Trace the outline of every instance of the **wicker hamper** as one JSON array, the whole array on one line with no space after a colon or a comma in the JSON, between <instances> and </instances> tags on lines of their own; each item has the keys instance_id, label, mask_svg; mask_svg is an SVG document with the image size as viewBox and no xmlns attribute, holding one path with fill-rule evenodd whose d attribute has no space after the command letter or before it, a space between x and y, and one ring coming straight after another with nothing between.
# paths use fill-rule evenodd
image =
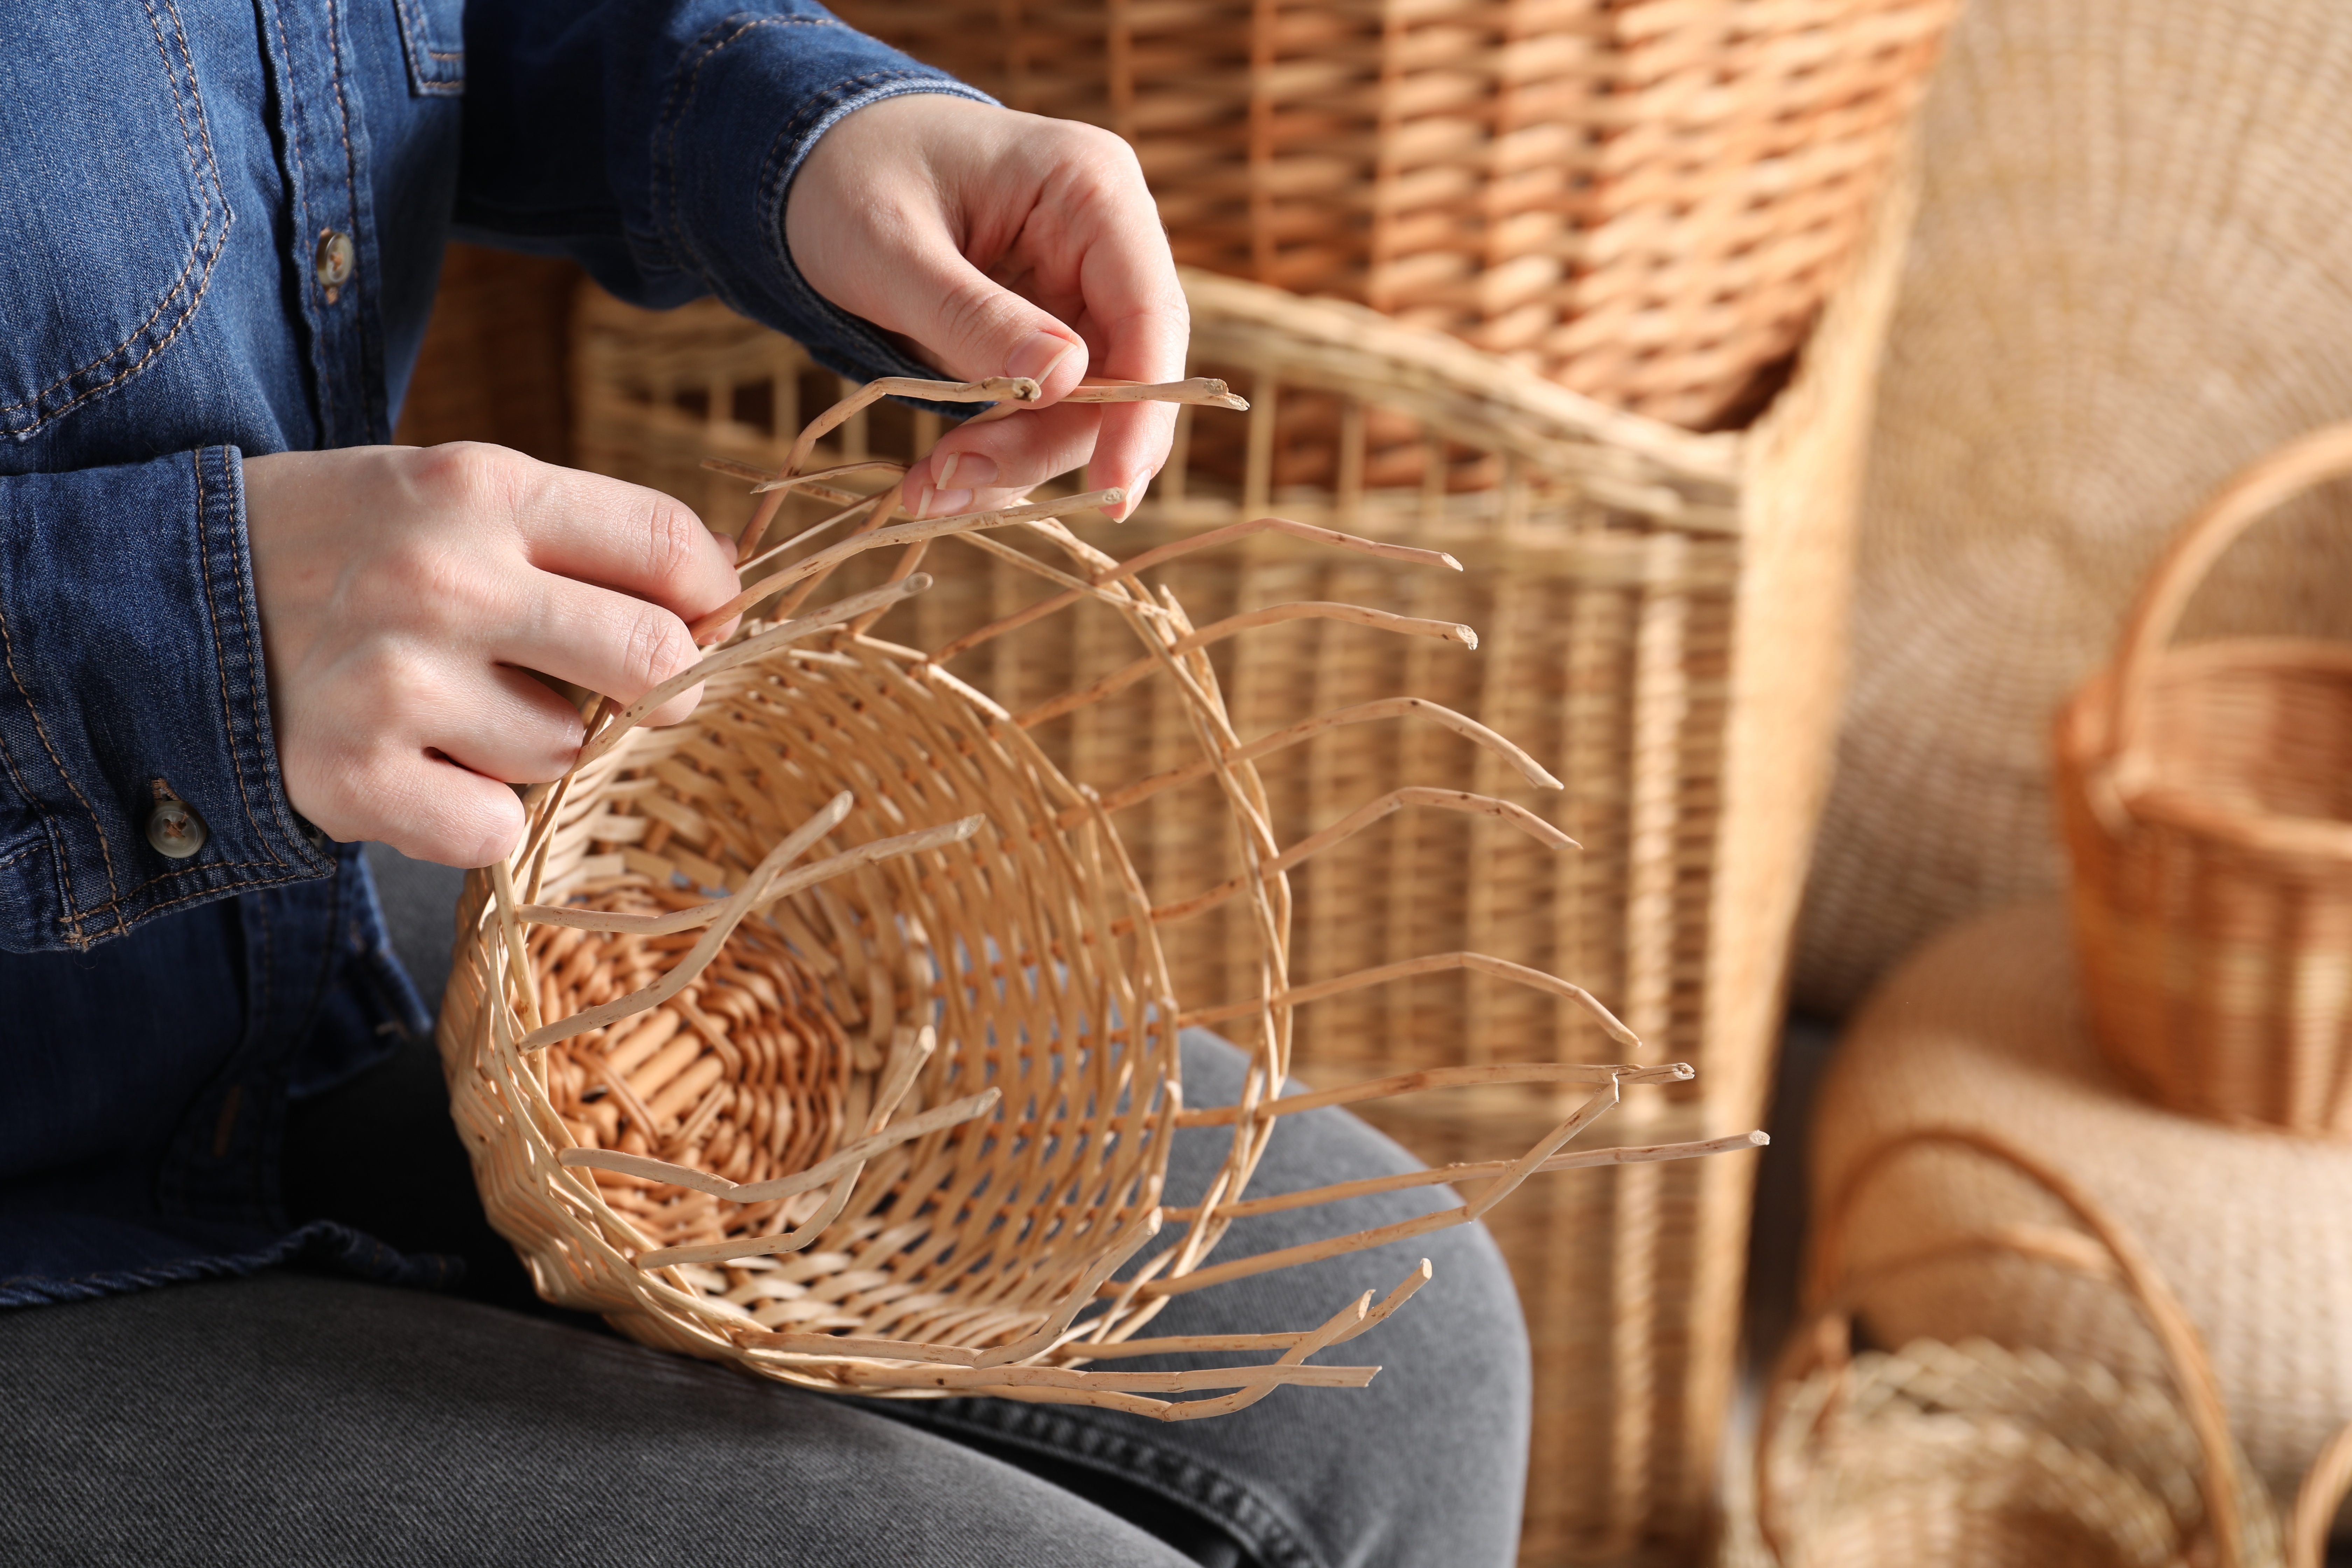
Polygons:
<instances>
[{"instance_id":1,"label":"wicker hamper","mask_svg":"<svg viewBox=\"0 0 2352 1568\"><path fill-rule=\"evenodd\" d=\"M1793 986L1800 1003L1834 1016L1853 1007L1887 967L1956 919L2059 890L2067 874L2053 813L2048 717L2111 650L2125 613L2175 526L2233 472L2300 433L2352 415L2352 277L2338 262L2352 240L2352 7L2323 0L1969 0L1921 112L1923 199L1876 412L1856 572L1853 679L1801 926ZM2305 498L2231 553L2183 629L2191 638L2228 632L2352 637L2352 533L2340 485Z\"/></svg>"},{"instance_id":2,"label":"wicker hamper","mask_svg":"<svg viewBox=\"0 0 2352 1568\"><path fill-rule=\"evenodd\" d=\"M2352 426L2336 425L2281 447L2235 477L2180 531L2126 620L2115 662L2084 684L2059 718L2054 734L2059 815L2074 866L2072 901L2092 1031L2105 1057L2144 1093L2179 1110L2317 1135L2352 1136L2352 644L2283 637L2236 638L2168 648L2172 632L2202 582L2245 530L2312 485L2352 474Z\"/></svg>"},{"instance_id":3,"label":"wicker hamper","mask_svg":"<svg viewBox=\"0 0 2352 1568\"><path fill-rule=\"evenodd\" d=\"M1568 784L1544 792L1439 723L1360 723L1318 734L1265 784L1270 818L1286 843L1329 828L1383 788L1444 775L1538 812L1583 844L1575 857L1506 857L1490 821L1407 810L1317 857L1293 876L1295 971L1304 984L1455 949L1489 953L1587 984L1665 1057L1697 1064L1697 1089L1631 1100L1606 1132L1637 1142L1715 1138L1756 1125L1777 1035L1779 981L1837 698L1850 520L1871 383L1908 209L1902 183L1881 208L1864 261L1830 308L1789 388L1749 432L1705 437L1598 407L1516 366L1353 308L1190 274L1197 361L1252 399L1247 418L1188 409L1175 459L1134 521L1073 525L1118 554L1194 539L1270 510L1373 538L1451 550L1460 575L1319 553L1279 533L1232 538L1167 565L1160 576L1204 622L1299 600L1369 602L1479 627L1478 653L1321 622L1285 622L1210 650L1238 733L1267 736L1318 713L1407 695L1441 703L1517 738ZM1734 1350L1751 1173L1718 1161L1614 1172L1527 1190L1489 1218L1518 1277L1536 1339L1538 1424L1525 1562L1690 1562L1706 1535ZM698 466L707 455L772 467L789 431L840 389L789 343L708 305L654 316L584 296L574 353L581 463L673 491L719 519L734 515L740 485ZM1316 1083L1489 1059L1598 1059L1612 1048L1574 1007L1457 970L1320 1002L1299 1012L1294 1065ZM1181 765L1192 752L1181 708L1159 699L1038 732L1054 762L1079 782L1129 780ZM1001 639L949 665L1012 706L1041 700L1131 658L1131 641L1072 626L1066 636ZM1538 1115L1507 1094L1373 1112L1425 1159L1443 1163L1532 1133ZM964 568L893 614L881 632L933 649L1026 601L1014 575ZM1246 995L1254 959L1247 924L1215 913L1165 933L1179 996ZM1194 783L1120 816L1126 848L1149 883L1224 832ZM937 431L929 416L879 405L845 425L830 460L919 449ZM1339 431L1338 460L1320 478L1276 479L1292 419ZM1240 457L1238 483L1216 479L1227 464L1183 460L1202 448Z\"/></svg>"},{"instance_id":4,"label":"wicker hamper","mask_svg":"<svg viewBox=\"0 0 2352 1568\"><path fill-rule=\"evenodd\" d=\"M2101 1058L2088 1035L2064 904L2056 897L1965 922L1905 963L1856 1016L1824 1081L1812 1126L1816 1214L1836 1200L1872 1150L1922 1126L1960 1126L2033 1148L2135 1235L2203 1337L2239 1442L2282 1503L2352 1410L2352 1146L2183 1117L2134 1096ZM2160 1379L2165 1373L2129 1308L2098 1284L2008 1258L1932 1264L1874 1291L1863 1313L1874 1340L1891 1345L1983 1336L2021 1352L2108 1363L2125 1379ZM1919 1149L1884 1167L1852 1201L1844 1253L1860 1273L1950 1238L2066 1219L2043 1194L1984 1162L1939 1149Z\"/></svg>"},{"instance_id":5,"label":"wicker hamper","mask_svg":"<svg viewBox=\"0 0 2352 1568\"><path fill-rule=\"evenodd\" d=\"M1605 402L1697 428L1753 414L1772 366L1798 346L1855 249L1958 0L1447 0L1416 5L1242 0L843 0L843 19L992 91L1010 107L1112 128L1134 144L1181 262L1307 295L1346 298L1502 353Z\"/></svg>"}]
</instances>

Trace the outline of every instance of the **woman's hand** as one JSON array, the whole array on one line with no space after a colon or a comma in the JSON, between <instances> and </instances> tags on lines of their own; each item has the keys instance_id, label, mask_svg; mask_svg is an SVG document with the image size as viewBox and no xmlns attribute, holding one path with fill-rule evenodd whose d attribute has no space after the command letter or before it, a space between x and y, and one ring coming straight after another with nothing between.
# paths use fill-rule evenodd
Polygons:
<instances>
[{"instance_id":1,"label":"woman's hand","mask_svg":"<svg viewBox=\"0 0 2352 1568\"><path fill-rule=\"evenodd\" d=\"M413 858L473 868L510 854L524 823L512 784L551 781L568 769L583 738L582 716L532 670L629 702L699 658L686 624L736 593L732 542L709 532L687 507L649 489L540 463L496 446L457 444L429 448L376 447L250 457L244 464L247 526L281 775L293 807L336 840L380 839ZM656 710L653 722L676 722L692 711L698 687Z\"/></svg>"},{"instance_id":2,"label":"woman's hand","mask_svg":"<svg viewBox=\"0 0 2352 1568\"><path fill-rule=\"evenodd\" d=\"M786 241L803 276L825 299L904 339L919 356L957 379L1030 375L1044 384L1041 405L1002 420L952 430L907 479L906 504L922 517L984 507L1085 464L1089 488L1123 488L1126 516L1168 457L1176 411L1164 404L1055 406L1087 374L1147 383L1183 377L1189 318L1160 221L1130 148L1110 132L933 93L887 99L852 113L824 135L794 180L785 215Z\"/></svg>"}]
</instances>

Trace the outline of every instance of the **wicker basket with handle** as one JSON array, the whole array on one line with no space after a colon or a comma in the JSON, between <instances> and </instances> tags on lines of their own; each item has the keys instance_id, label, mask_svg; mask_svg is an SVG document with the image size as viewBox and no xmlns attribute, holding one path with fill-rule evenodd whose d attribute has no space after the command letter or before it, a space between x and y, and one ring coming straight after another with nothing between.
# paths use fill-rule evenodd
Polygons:
<instances>
[{"instance_id":1,"label":"wicker basket with handle","mask_svg":"<svg viewBox=\"0 0 2352 1568\"><path fill-rule=\"evenodd\" d=\"M2226 549L2251 525L2310 486L2352 473L2352 424L2323 429L2275 451L2238 474L2187 524L2156 568L2126 623L2115 663L2084 685L2060 716L2056 731L2056 791L2074 872L2073 904L2092 1028L2103 1052L2142 1091L2179 1110L2316 1133L2352 1135L2352 644L2284 638L2238 638L2167 648L2191 594Z\"/></svg>"},{"instance_id":2,"label":"wicker basket with handle","mask_svg":"<svg viewBox=\"0 0 2352 1568\"><path fill-rule=\"evenodd\" d=\"M2136 1239L2072 1180L2003 1140L1969 1128L1917 1128L1884 1143L1847 1171L1816 1241L1813 1319L1793 1337L1766 1400L1755 1489L1761 1560L1788 1566L1911 1563L1929 1568L2025 1568L2056 1563L2159 1568L2207 1561L2226 1568L2271 1568L2281 1561L2277 1521L2267 1494L2237 1447L2201 1337ZM2117 1377L2095 1361L2008 1351L1986 1342L1916 1342L1895 1354L1852 1352L1854 1310L1879 1286L1918 1267L1986 1253L2013 1255L2123 1287L2158 1344L2171 1387ZM2029 1224L1921 1245L1857 1278L1847 1277L1843 1236L1854 1194L1885 1166L1926 1147L1954 1151L2005 1166L2049 1195L2082 1229Z\"/></svg>"},{"instance_id":3,"label":"wicker basket with handle","mask_svg":"<svg viewBox=\"0 0 2352 1568\"><path fill-rule=\"evenodd\" d=\"M1518 737L1567 783L1546 791L1457 732L1424 722L1321 730L1263 782L1270 820L1287 842L1331 828L1378 791L1444 773L1538 814L1584 845L1574 858L1510 857L1481 819L1402 813L1317 856L1291 876L1293 959L1303 983L1468 950L1580 979L1662 1053L1703 1068L1695 1087L1628 1103L1614 1121L1637 1142L1735 1135L1760 1117L1780 1021L1776 994L1837 702L1850 533L1873 377L1908 210L1902 181L1881 209L1862 265L1831 304L1789 387L1750 430L1706 437L1601 408L1517 366L1355 308L1191 272L1195 359L1251 397L1245 420L1201 409L1180 418L1180 448L1137 517L1119 528L1075 519L1074 531L1118 552L1199 542L1155 574L1206 621L1299 601L1368 601L1482 628L1478 651L1323 622L1287 621L1207 650L1237 731L1276 735L1327 710L1420 698ZM1527 1302L1537 1364L1534 1447L1525 1563L1686 1560L1706 1535L1734 1363L1750 1173L1724 1161L1643 1167L1530 1188L1488 1216ZM792 342L709 305L651 314L583 295L574 359L580 462L675 493L719 519L740 503L704 455L774 467L804 414L839 391ZM1455 968L1321 1000L1297 1015L1293 1065L1325 1082L1496 1060L1599 1060L1616 1051L1577 1008ZM1195 753L1187 708L1158 689L1035 731L1040 748L1072 780L1111 786L1181 766ZM1124 665L1135 647L1127 632L1059 617L962 653L949 667L1012 707L1039 703ZM1539 1136L1539 1110L1469 1090L1367 1110L1433 1164ZM1222 839L1204 778L1141 801L1120 815L1121 839L1139 875L1154 885ZM1024 575L992 563L950 573L904 607L900 640L938 650L1027 602ZM1256 936L1230 907L1160 933L1179 996L1248 995ZM1269 510L1369 538L1455 552L1461 574L1311 549L1286 533L1220 534ZM938 427L927 416L877 405L834 432L829 460L921 451ZM1339 431L1339 462L1291 468L1293 418Z\"/></svg>"},{"instance_id":4,"label":"wicker basket with handle","mask_svg":"<svg viewBox=\"0 0 2352 1568\"><path fill-rule=\"evenodd\" d=\"M1136 6L1122 0L844 0L843 19L985 88L1012 107L1115 129L1134 144L1181 262L1307 294L1349 299L1512 358L1607 403L1696 428L1755 413L1759 374L1797 348L1867 231L1871 205L1925 83L1957 0L1454 0L1412 5L1198 0Z\"/></svg>"},{"instance_id":5,"label":"wicker basket with handle","mask_svg":"<svg viewBox=\"0 0 2352 1568\"><path fill-rule=\"evenodd\" d=\"M698 637L751 617L703 662L625 707L600 700L575 767L527 798L527 832L511 857L469 877L439 1038L487 1209L552 1301L601 1312L635 1338L815 1388L906 1397L982 1393L1192 1420L1234 1412L1280 1385L1359 1387L1376 1368L1310 1364L1309 1357L1371 1329L1428 1278L1425 1263L1375 1308L1370 1292L1318 1325L1276 1325L1238 1343L1136 1337L1173 1294L1477 1219L1539 1170L1686 1158L1752 1145L1761 1134L1667 1148L1562 1151L1633 1085L1683 1081L1688 1067L1501 1063L1286 1096L1292 1011L1326 994L1397 979L1381 969L1301 987L1289 975L1287 870L1388 812L1437 809L1498 817L1554 853L1570 841L1517 806L1467 792L1412 787L1373 799L1338 830L1286 844L1270 833L1256 762L1325 729L1392 715L1342 712L1246 745L1234 731L1204 649L1267 620L1328 618L1390 634L1475 642L1463 626L1327 602L1199 626L1147 574L1183 547L1122 561L1084 543L1059 519L1121 499L1102 491L939 520L895 521L898 464L851 458L810 470L819 437L886 393L978 401L1035 396L1035 383L879 382L811 423L760 487L765 497L741 535L743 593L695 625ZM1433 1215L1244 1259L1211 1261L1281 1115L1417 1090L1510 1084L1557 1111L1540 1136L1507 1157L1377 1182L1379 1187L1475 1182L1466 1203ZM964 640L1011 643L1060 614L1099 616L1130 640L1127 664L1044 703L1011 710L946 670L944 656L877 639L868 628L932 584L919 567L934 542L953 540L1020 574L1027 601ZM1228 1011L1254 1064L1237 1107L1187 1109L1176 1065L1181 1010L1156 932L1224 903L1246 908L1260 943L1251 992ZM1171 689L1191 716L1193 766L1097 791L1072 784L1031 732L1141 689ZM1200 774L1227 832L1154 889L1124 856L1115 815ZM1232 1126L1227 1160L1197 1206L1167 1208L1160 1191L1174 1130ZM1640 1043L1576 985L1484 954L1454 952L1428 962L1484 971L1581 1007L1623 1048ZM1368 556L1443 567L1444 555L1271 519L1252 526ZM1121 1358L1186 1349L1256 1352L1256 1364L1177 1373L1120 1372ZM1508 741L1447 710L1411 712L1452 727L1539 777L1544 772ZM1086 389L1099 401L1157 394L1234 405L1220 384ZM688 722L654 731L643 717L696 685L703 696ZM881 561L883 582L859 592L839 569ZM1286 1208L1364 1189L1355 1184L1269 1201ZM831 515L774 537L807 505Z\"/></svg>"}]
</instances>

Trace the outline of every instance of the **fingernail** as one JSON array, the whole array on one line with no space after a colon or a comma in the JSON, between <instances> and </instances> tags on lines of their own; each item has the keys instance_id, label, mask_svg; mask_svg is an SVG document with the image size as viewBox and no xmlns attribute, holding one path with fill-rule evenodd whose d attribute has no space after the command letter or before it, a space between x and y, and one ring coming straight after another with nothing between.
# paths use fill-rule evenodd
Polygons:
<instances>
[{"instance_id":1,"label":"fingernail","mask_svg":"<svg viewBox=\"0 0 2352 1568\"><path fill-rule=\"evenodd\" d=\"M927 488L916 515L919 520L953 515L971 509L973 492L967 489L950 490Z\"/></svg>"},{"instance_id":2,"label":"fingernail","mask_svg":"<svg viewBox=\"0 0 2352 1568\"><path fill-rule=\"evenodd\" d=\"M992 458L977 452L961 452L949 455L941 463L935 481L938 488L943 491L956 488L959 480L964 489L975 489L994 484L998 477L998 467Z\"/></svg>"},{"instance_id":3,"label":"fingernail","mask_svg":"<svg viewBox=\"0 0 2352 1568\"><path fill-rule=\"evenodd\" d=\"M1039 331L1027 338L1013 350L1007 359L1005 373L1010 377L1033 379L1043 382L1076 346L1068 340L1049 332Z\"/></svg>"}]
</instances>

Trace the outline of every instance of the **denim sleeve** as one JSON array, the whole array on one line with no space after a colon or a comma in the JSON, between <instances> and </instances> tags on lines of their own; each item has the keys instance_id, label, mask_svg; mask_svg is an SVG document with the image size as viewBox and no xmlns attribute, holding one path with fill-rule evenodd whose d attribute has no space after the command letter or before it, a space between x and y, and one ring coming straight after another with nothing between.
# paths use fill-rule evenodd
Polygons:
<instances>
[{"instance_id":1,"label":"denim sleeve","mask_svg":"<svg viewBox=\"0 0 2352 1568\"><path fill-rule=\"evenodd\" d=\"M616 296L652 309L674 306L708 293L802 342L821 363L851 377L933 374L891 345L875 326L826 302L803 279L784 243L782 216L792 181L823 133L853 110L902 93L947 93L991 102L986 95L849 28L811 0L767 0L733 7L720 0L584 4L580 0L470 0L464 14L467 81L457 221L462 233L514 247L570 254Z\"/></svg>"},{"instance_id":2,"label":"denim sleeve","mask_svg":"<svg viewBox=\"0 0 2352 1568\"><path fill-rule=\"evenodd\" d=\"M283 797L269 725L262 646L245 530L240 453L217 446L115 468L0 477L0 949L15 952L78 949L124 932L147 917L237 891L327 875L336 863ZM149 844L145 826L161 789L193 807L207 830L204 847L186 858L169 858Z\"/></svg>"}]
</instances>

